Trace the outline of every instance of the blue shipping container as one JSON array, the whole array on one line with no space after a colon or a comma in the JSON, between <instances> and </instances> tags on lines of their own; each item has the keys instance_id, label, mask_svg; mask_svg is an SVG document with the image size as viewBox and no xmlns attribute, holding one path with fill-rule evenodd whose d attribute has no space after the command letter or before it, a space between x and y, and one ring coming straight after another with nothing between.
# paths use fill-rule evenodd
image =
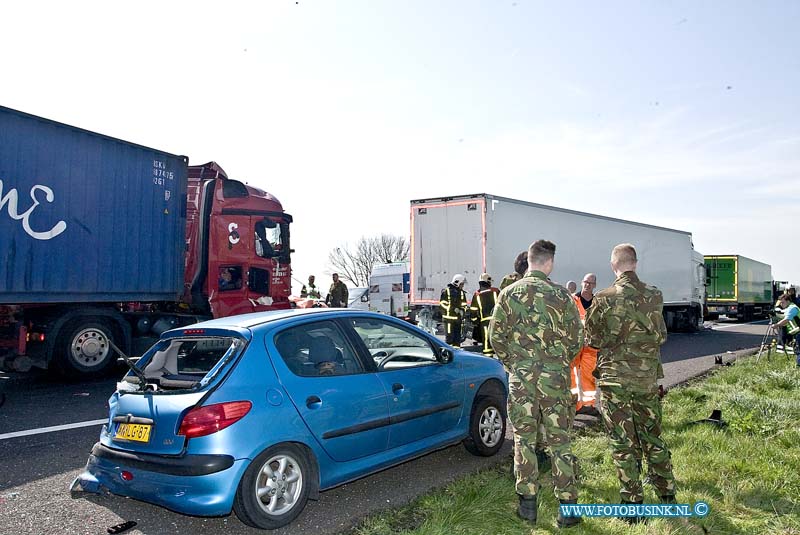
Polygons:
<instances>
[{"instance_id":1,"label":"blue shipping container","mask_svg":"<svg viewBox=\"0 0 800 535\"><path fill-rule=\"evenodd\" d=\"M0 304L75 302L99 302L176 300L183 287L187 158L170 154L13 110L0 106Z\"/></svg>"}]
</instances>

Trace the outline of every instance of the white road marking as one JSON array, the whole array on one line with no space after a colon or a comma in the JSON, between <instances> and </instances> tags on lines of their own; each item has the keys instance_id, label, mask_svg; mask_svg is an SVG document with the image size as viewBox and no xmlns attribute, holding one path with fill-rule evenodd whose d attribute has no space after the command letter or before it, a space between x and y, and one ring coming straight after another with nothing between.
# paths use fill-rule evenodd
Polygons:
<instances>
[{"instance_id":1,"label":"white road marking","mask_svg":"<svg viewBox=\"0 0 800 535\"><path fill-rule=\"evenodd\" d=\"M714 330L728 329L737 327L741 327L747 325L762 325L766 326L767 322L764 320L757 321L744 323L734 323L718 324L714 324L712 328Z\"/></svg>"},{"instance_id":2,"label":"white road marking","mask_svg":"<svg viewBox=\"0 0 800 535\"><path fill-rule=\"evenodd\" d=\"M95 426L107 423L109 419L97 419L99 420L94 420L62 425L39 428L15 432L0 434L0 440L10 439L15 438L33 435L85 427Z\"/></svg>"}]
</instances>

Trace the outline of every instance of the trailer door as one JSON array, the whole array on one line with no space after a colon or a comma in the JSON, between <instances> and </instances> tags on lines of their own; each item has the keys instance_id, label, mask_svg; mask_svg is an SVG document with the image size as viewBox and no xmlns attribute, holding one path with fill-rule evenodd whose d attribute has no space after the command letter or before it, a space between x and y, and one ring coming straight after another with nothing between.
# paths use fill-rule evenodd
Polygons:
<instances>
[{"instance_id":1,"label":"trailer door","mask_svg":"<svg viewBox=\"0 0 800 535\"><path fill-rule=\"evenodd\" d=\"M477 198L419 204L412 205L411 265L410 270L411 300L412 304L438 304L440 293L452 279L455 274L463 274L467 279L465 289L469 295L477 289L479 276L485 269L485 199Z\"/></svg>"},{"instance_id":2,"label":"trailer door","mask_svg":"<svg viewBox=\"0 0 800 535\"><path fill-rule=\"evenodd\" d=\"M706 266L708 274L708 300L720 300L737 301L736 280L736 259L733 257L712 257L706 259Z\"/></svg>"}]
</instances>

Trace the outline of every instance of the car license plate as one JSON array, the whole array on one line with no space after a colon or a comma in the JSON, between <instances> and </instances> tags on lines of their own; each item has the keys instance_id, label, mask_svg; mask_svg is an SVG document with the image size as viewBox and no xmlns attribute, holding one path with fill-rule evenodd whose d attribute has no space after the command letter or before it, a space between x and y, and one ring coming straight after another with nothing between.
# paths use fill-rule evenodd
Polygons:
<instances>
[{"instance_id":1,"label":"car license plate","mask_svg":"<svg viewBox=\"0 0 800 535\"><path fill-rule=\"evenodd\" d=\"M114 438L117 439L141 442L149 442L151 429L151 425L145 424L134 424L122 423L119 424Z\"/></svg>"}]
</instances>

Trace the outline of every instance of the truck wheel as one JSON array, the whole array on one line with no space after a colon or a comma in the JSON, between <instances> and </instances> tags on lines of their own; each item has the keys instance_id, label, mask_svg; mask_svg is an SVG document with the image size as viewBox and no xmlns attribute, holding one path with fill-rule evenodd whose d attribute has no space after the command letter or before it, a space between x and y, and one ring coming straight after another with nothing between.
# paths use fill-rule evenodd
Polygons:
<instances>
[{"instance_id":1,"label":"truck wheel","mask_svg":"<svg viewBox=\"0 0 800 535\"><path fill-rule=\"evenodd\" d=\"M700 324L700 316L697 310L692 308L687 311L687 332L694 333L700 331L702 328Z\"/></svg>"},{"instance_id":2,"label":"truck wheel","mask_svg":"<svg viewBox=\"0 0 800 535\"><path fill-rule=\"evenodd\" d=\"M107 370L116 360L117 356L108 341L119 343L114 330L108 322L99 318L75 320L67 324L61 331L56 343L56 357L58 366L63 373L70 376L87 375L97 375Z\"/></svg>"}]
</instances>

